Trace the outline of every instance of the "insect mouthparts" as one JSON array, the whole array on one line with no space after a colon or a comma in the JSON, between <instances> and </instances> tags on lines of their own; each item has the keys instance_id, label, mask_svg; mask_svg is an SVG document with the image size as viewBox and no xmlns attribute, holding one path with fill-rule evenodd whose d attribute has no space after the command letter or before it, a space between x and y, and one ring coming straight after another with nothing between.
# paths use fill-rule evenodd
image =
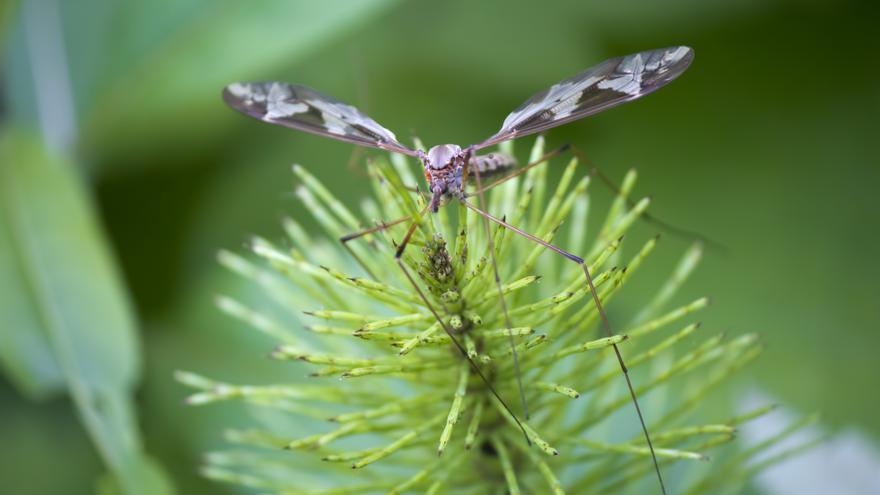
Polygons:
<instances>
[{"instance_id":1,"label":"insect mouthparts","mask_svg":"<svg viewBox=\"0 0 880 495\"><path fill-rule=\"evenodd\" d=\"M443 191L440 185L435 185L432 190L432 196L430 205L430 209L432 213L437 213L439 209L440 202L443 195Z\"/></svg>"}]
</instances>

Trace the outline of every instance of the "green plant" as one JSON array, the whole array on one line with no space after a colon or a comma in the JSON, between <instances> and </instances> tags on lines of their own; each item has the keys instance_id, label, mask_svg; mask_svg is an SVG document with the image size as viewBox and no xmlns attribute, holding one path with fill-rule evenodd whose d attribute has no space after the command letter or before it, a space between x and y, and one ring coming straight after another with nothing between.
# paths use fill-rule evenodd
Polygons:
<instances>
[{"instance_id":1,"label":"green plant","mask_svg":"<svg viewBox=\"0 0 880 495\"><path fill-rule=\"evenodd\" d=\"M187 402L196 405L236 399L251 405L256 427L225 433L235 449L208 454L204 472L207 477L280 493L340 494L425 492L430 493L616 493L629 489L657 489L649 454L637 425L618 365L607 347L620 342L641 398L675 393L674 400L648 402L647 417L661 467L706 461L708 452L732 442L737 425L770 411L768 406L715 423L693 416L711 390L760 354L754 333L728 339L722 334L701 337L689 316L709 304L704 296L670 310L666 305L701 258L701 246L692 246L653 297L632 314L611 314L618 335L607 339L598 333L595 308L577 267L501 228L491 228L527 396L533 415L524 424L534 446L528 446L512 418L468 366L392 261L394 248L407 226L406 222L351 243L349 254L334 240L365 225L302 167L293 167L301 183L296 193L332 240L315 239L293 219L284 220L288 248L257 237L249 244L260 264L224 250L219 257L221 264L258 284L279 305L280 313L258 312L231 298L219 296L218 307L279 341L272 359L305 363L311 378L277 385L235 385L180 371L178 380L198 390ZM509 404L518 405L512 357L480 217L464 208L449 206L423 218L403 258L491 382ZM585 245L589 206L588 177L572 158L554 190L548 189L544 165L492 190L488 211L506 214L510 223L586 256L603 304L610 303L655 249L657 238L651 238L624 256L622 237L649 205L648 198L627 206L636 175L630 171L591 245ZM378 220L418 214L424 199L404 186L418 183L403 159L394 155L390 161L378 157L368 168L375 195L362 203L363 218ZM703 469L697 478L688 477L690 493L709 493L728 486L726 478ZM723 469L744 470L751 456L741 456ZM533 160L544 152L541 138L530 152ZM689 490L676 478L676 493Z\"/></svg>"}]
</instances>

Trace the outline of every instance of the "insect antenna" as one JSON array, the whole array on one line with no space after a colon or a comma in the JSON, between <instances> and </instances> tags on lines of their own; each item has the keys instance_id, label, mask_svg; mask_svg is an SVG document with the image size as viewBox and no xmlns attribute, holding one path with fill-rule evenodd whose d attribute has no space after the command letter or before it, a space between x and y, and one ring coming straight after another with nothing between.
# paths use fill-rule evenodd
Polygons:
<instances>
[{"instance_id":1,"label":"insect antenna","mask_svg":"<svg viewBox=\"0 0 880 495\"><path fill-rule=\"evenodd\" d=\"M402 259L404 251L411 239L421 219L417 218L410 226L395 253L395 261L402 271L406 279L415 290L420 298L449 337L454 345L487 387L491 393L499 402L520 429L528 445L532 443L530 438L524 426L509 406L503 399L476 363L468 354L466 350L447 323L441 317L417 283L406 266Z\"/></svg>"},{"instance_id":2,"label":"insect antenna","mask_svg":"<svg viewBox=\"0 0 880 495\"><path fill-rule=\"evenodd\" d=\"M556 253L577 264L582 268L586 282L599 315L604 332L609 337L613 336L612 328L600 300L594 284L592 275L584 259L577 256L520 229L484 211L464 198L460 198L460 202L465 206L481 216L486 220L497 224L511 231ZM660 486L663 495L667 493L651 438L649 433L626 365L617 344L612 344L617 361L624 376L642 430L651 455L652 460Z\"/></svg>"}]
</instances>

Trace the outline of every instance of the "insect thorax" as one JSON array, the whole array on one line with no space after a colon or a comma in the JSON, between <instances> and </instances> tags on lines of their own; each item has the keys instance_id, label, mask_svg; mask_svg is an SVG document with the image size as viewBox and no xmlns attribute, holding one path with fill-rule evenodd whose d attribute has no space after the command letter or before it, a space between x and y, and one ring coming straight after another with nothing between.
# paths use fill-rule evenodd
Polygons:
<instances>
[{"instance_id":1,"label":"insect thorax","mask_svg":"<svg viewBox=\"0 0 880 495\"><path fill-rule=\"evenodd\" d=\"M426 154L420 153L419 157L423 160L425 176L432 194L431 211L436 212L442 197L450 194L459 195L462 191L461 185L465 155L460 146L451 144L433 146Z\"/></svg>"},{"instance_id":2,"label":"insect thorax","mask_svg":"<svg viewBox=\"0 0 880 495\"><path fill-rule=\"evenodd\" d=\"M436 211L441 197L449 195L460 196L463 192L464 164L468 153L459 146L452 144L433 146L427 153L420 155L424 163L425 175L433 196L431 207L432 211ZM516 165L516 160L511 156L499 153L478 156L471 156L469 164L469 177L473 178L477 172L482 177L493 175Z\"/></svg>"}]
</instances>

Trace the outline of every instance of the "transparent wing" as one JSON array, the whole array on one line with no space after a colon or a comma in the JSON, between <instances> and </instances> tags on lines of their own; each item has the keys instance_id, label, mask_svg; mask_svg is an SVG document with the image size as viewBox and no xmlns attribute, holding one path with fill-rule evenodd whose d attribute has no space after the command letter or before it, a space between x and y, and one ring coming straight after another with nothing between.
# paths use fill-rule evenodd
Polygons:
<instances>
[{"instance_id":1,"label":"transparent wing","mask_svg":"<svg viewBox=\"0 0 880 495\"><path fill-rule=\"evenodd\" d=\"M610 59L579 74L564 80L533 96L507 116L501 128L497 133L474 147L479 149L518 137L535 133L582 118L651 93L675 79L685 71L693 60L693 49L684 46L642 52L622 57Z\"/></svg>"},{"instance_id":2,"label":"transparent wing","mask_svg":"<svg viewBox=\"0 0 880 495\"><path fill-rule=\"evenodd\" d=\"M223 99L230 106L240 112L263 121L328 137L360 145L398 152L415 156L416 152L398 142L394 134L352 106L344 103L306 87L279 82L230 83L223 91Z\"/></svg>"}]
</instances>

